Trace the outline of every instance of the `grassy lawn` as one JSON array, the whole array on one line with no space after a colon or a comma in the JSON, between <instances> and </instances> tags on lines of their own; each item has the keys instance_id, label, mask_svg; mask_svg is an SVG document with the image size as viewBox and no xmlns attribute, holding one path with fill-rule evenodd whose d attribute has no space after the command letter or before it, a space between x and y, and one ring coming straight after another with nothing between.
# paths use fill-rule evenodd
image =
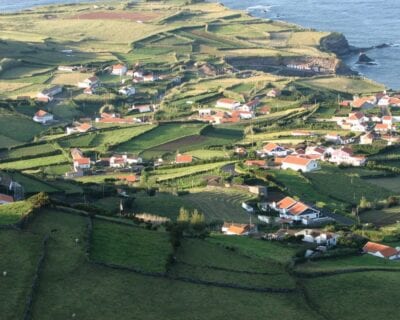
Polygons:
<instances>
[{"instance_id":1,"label":"grassy lawn","mask_svg":"<svg viewBox=\"0 0 400 320\"><path fill-rule=\"evenodd\" d=\"M210 239L206 240L212 243L222 245L226 247L234 247L238 252L242 254L253 258L264 259L268 261L274 261L278 263L284 264L288 263L298 250L305 247L301 245L285 245L277 243L244 237L236 237L221 235L213 235Z\"/></svg>"},{"instance_id":2,"label":"grassy lawn","mask_svg":"<svg viewBox=\"0 0 400 320\"><path fill-rule=\"evenodd\" d=\"M91 256L95 261L99 261L137 268L145 271L158 272L166 272L165 268L168 255L173 252L169 241L168 234L164 232L151 231L135 227L116 224L95 220L93 234L93 244Z\"/></svg>"},{"instance_id":3,"label":"grassy lawn","mask_svg":"<svg viewBox=\"0 0 400 320\"><path fill-rule=\"evenodd\" d=\"M124 152L139 153L147 149L150 149L155 147L189 135L199 134L201 129L205 126L202 124L168 124L164 125L161 125L154 129L133 139L121 144L116 147L115 151L120 152Z\"/></svg>"},{"instance_id":4,"label":"grassy lawn","mask_svg":"<svg viewBox=\"0 0 400 320\"><path fill-rule=\"evenodd\" d=\"M198 189L193 191L189 194L182 197L189 202L200 211L204 213L207 220L211 221L216 220L232 221L237 222L242 222L244 223L249 221L249 216L245 210L241 206L242 202L252 199L253 195L234 190L206 190ZM257 220L254 216L252 220Z\"/></svg>"},{"instance_id":5,"label":"grassy lawn","mask_svg":"<svg viewBox=\"0 0 400 320\"><path fill-rule=\"evenodd\" d=\"M134 314L144 319L169 319L174 320L187 319L187 311L189 306L194 319L218 319L229 311L234 319L246 317L250 312L255 319L262 319L266 314L281 319L292 319L309 320L318 319L313 311L305 305L302 297L299 293L279 294L258 293L193 284L159 278L148 277L88 264L85 255L85 248L83 241L86 225L86 219L79 216L50 211L45 211L36 218L29 230L41 235L49 233L50 237L46 259L34 305L33 319L58 319L69 318L73 314L82 319L128 319ZM107 228L109 238L104 238L106 242L117 240L121 246L112 247L109 243L104 244L108 251L111 248L123 255L136 252L143 258L140 250L130 245L135 240L129 233L122 238L115 234L115 228ZM9 307L6 319L15 319L18 309ZM108 252L114 260L116 256L114 252ZM146 234L142 241L151 241ZM75 244L75 238L81 239L81 243ZM159 253L159 243L155 250ZM132 260L137 261L134 254ZM16 266L15 262L10 269ZM22 268L17 268L19 273Z\"/></svg>"},{"instance_id":6,"label":"grassy lawn","mask_svg":"<svg viewBox=\"0 0 400 320\"><path fill-rule=\"evenodd\" d=\"M392 261L385 259L366 254L364 255L360 255L341 258L333 259L328 259L317 261L312 261L302 264L297 265L296 270L304 272L309 272L328 271L348 269L362 267L369 267L373 268L375 267L396 268L400 268L400 264L399 261Z\"/></svg>"},{"instance_id":7,"label":"grassy lawn","mask_svg":"<svg viewBox=\"0 0 400 320\"><path fill-rule=\"evenodd\" d=\"M310 298L321 313L329 319L357 320L374 319L384 319L393 320L398 318L397 313L393 311L397 309L397 303L400 297L399 291L400 281L399 274L394 272L367 272L363 273L346 274L328 277L324 277L308 280L305 283Z\"/></svg>"},{"instance_id":8,"label":"grassy lawn","mask_svg":"<svg viewBox=\"0 0 400 320\"><path fill-rule=\"evenodd\" d=\"M19 201L17 202L0 205L0 224L13 224L18 222L28 211L32 209L32 204L28 201Z\"/></svg>"},{"instance_id":9,"label":"grassy lawn","mask_svg":"<svg viewBox=\"0 0 400 320\"><path fill-rule=\"evenodd\" d=\"M23 318L26 298L31 289L31 285L40 251L41 242L42 240L41 236L26 232L21 232L14 230L0 230L0 241L1 245L0 256L0 268L1 272L6 271L8 276L1 276L0 287L0 308L2 315L2 319L9 320Z\"/></svg>"},{"instance_id":10,"label":"grassy lawn","mask_svg":"<svg viewBox=\"0 0 400 320\"><path fill-rule=\"evenodd\" d=\"M10 169L23 170L36 168L49 166L59 164L63 164L69 161L67 159L64 155L59 155L43 157L42 157L25 160L14 161L12 162L0 163L0 168L3 169Z\"/></svg>"},{"instance_id":11,"label":"grassy lawn","mask_svg":"<svg viewBox=\"0 0 400 320\"><path fill-rule=\"evenodd\" d=\"M50 193L54 192L59 191L61 191L50 184L49 184L41 180L19 172L8 172L8 173L13 179L19 183L24 187L25 193L30 194L41 192L45 192Z\"/></svg>"},{"instance_id":12,"label":"grassy lawn","mask_svg":"<svg viewBox=\"0 0 400 320\"><path fill-rule=\"evenodd\" d=\"M7 151L1 152L0 153L1 158L4 159L16 159L22 157L38 156L51 153L55 151L54 147L52 145L48 144L39 144L37 145L12 149Z\"/></svg>"},{"instance_id":13,"label":"grassy lawn","mask_svg":"<svg viewBox=\"0 0 400 320\"><path fill-rule=\"evenodd\" d=\"M311 79L301 80L297 81L300 83L307 86L318 89L325 89L332 90L334 87L334 90L346 93L353 94L358 94L376 92L380 92L384 90L385 87L370 80L366 80L357 78L335 77L324 77Z\"/></svg>"},{"instance_id":14,"label":"grassy lawn","mask_svg":"<svg viewBox=\"0 0 400 320\"><path fill-rule=\"evenodd\" d=\"M371 201L384 199L394 194L385 188L377 188L375 186L360 178L360 171L348 170L343 170L331 165L323 165L321 170L305 174L305 175L311 182L314 188L320 192L340 200L347 203L358 204L360 200L363 196Z\"/></svg>"},{"instance_id":15,"label":"grassy lawn","mask_svg":"<svg viewBox=\"0 0 400 320\"><path fill-rule=\"evenodd\" d=\"M265 287L288 288L293 288L295 284L292 278L287 274L282 266L274 262L255 258L250 259L244 255L242 255L238 252L230 250L219 245L202 240L193 240L189 239L184 241L177 254L177 264L174 265L171 271L172 275L184 275L203 280L223 283L227 283L251 287L261 288ZM238 273L235 271L246 271L250 274L244 274ZM269 273L261 275L255 273ZM222 268L226 270L216 270ZM254 274L249 273L254 272Z\"/></svg>"},{"instance_id":16,"label":"grassy lawn","mask_svg":"<svg viewBox=\"0 0 400 320\"><path fill-rule=\"evenodd\" d=\"M190 166L185 167L181 167L166 169L161 168L156 170L151 173L151 176L157 177L157 181L162 182L162 181L171 180L183 177L214 170L222 167L227 164L232 163L228 161L222 161L224 162L209 163Z\"/></svg>"},{"instance_id":17,"label":"grassy lawn","mask_svg":"<svg viewBox=\"0 0 400 320\"><path fill-rule=\"evenodd\" d=\"M392 177L388 178L379 178L367 179L366 181L371 184L375 185L379 188L384 188L391 191L396 194L400 194L400 177Z\"/></svg>"},{"instance_id":18,"label":"grassy lawn","mask_svg":"<svg viewBox=\"0 0 400 320\"><path fill-rule=\"evenodd\" d=\"M397 221L400 221L400 207L394 207L390 208L387 208L379 210L371 210L363 212L360 216L362 222L365 223L372 223L375 225L380 226L389 225L397 223Z\"/></svg>"}]
</instances>

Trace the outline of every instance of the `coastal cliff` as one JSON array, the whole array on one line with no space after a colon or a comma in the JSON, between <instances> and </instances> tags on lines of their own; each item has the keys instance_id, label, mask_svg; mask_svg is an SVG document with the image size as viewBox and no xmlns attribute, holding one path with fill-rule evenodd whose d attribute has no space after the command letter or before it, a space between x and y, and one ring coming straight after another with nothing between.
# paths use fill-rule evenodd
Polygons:
<instances>
[{"instance_id":1,"label":"coastal cliff","mask_svg":"<svg viewBox=\"0 0 400 320\"><path fill-rule=\"evenodd\" d=\"M320 49L323 51L330 52L334 53L339 56L343 56L352 53L356 49L350 46L348 41L344 35L340 33L334 32L335 33L331 33L327 36L321 39L320 45Z\"/></svg>"}]
</instances>

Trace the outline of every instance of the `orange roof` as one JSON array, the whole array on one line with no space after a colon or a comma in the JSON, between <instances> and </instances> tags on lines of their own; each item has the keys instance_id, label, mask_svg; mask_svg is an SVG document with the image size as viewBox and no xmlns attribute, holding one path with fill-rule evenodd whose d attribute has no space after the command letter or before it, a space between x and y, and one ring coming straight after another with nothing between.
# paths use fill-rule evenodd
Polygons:
<instances>
[{"instance_id":1,"label":"orange roof","mask_svg":"<svg viewBox=\"0 0 400 320\"><path fill-rule=\"evenodd\" d=\"M355 113L351 113L349 116L349 119L352 120L358 120L364 117L364 114L361 112L353 112Z\"/></svg>"},{"instance_id":2,"label":"orange roof","mask_svg":"<svg viewBox=\"0 0 400 320\"><path fill-rule=\"evenodd\" d=\"M193 157L190 155L186 155L178 154L176 157L176 163L191 163L193 161Z\"/></svg>"},{"instance_id":3,"label":"orange roof","mask_svg":"<svg viewBox=\"0 0 400 320\"><path fill-rule=\"evenodd\" d=\"M277 203L277 207L281 209L286 209L292 206L297 203L297 201L290 197L286 197Z\"/></svg>"},{"instance_id":4,"label":"orange roof","mask_svg":"<svg viewBox=\"0 0 400 320\"><path fill-rule=\"evenodd\" d=\"M221 99L220 99L216 102L219 103L230 104L234 104L238 102L232 99L227 98L223 98Z\"/></svg>"},{"instance_id":5,"label":"orange roof","mask_svg":"<svg viewBox=\"0 0 400 320\"><path fill-rule=\"evenodd\" d=\"M370 103L371 98L369 97L363 97L365 98L360 98L353 101L353 107L357 108L361 108L365 103Z\"/></svg>"},{"instance_id":6,"label":"orange roof","mask_svg":"<svg viewBox=\"0 0 400 320\"><path fill-rule=\"evenodd\" d=\"M395 255L399 253L395 248L377 243L372 242L368 242L363 248L363 251L368 252L377 253L375 252L380 252L384 257L388 258Z\"/></svg>"},{"instance_id":7,"label":"orange roof","mask_svg":"<svg viewBox=\"0 0 400 320\"><path fill-rule=\"evenodd\" d=\"M36 112L35 115L35 116L40 117L46 116L48 114L47 112L43 110L40 110Z\"/></svg>"},{"instance_id":8,"label":"orange roof","mask_svg":"<svg viewBox=\"0 0 400 320\"><path fill-rule=\"evenodd\" d=\"M125 68L125 65L121 64L117 64L113 66L113 69L116 70Z\"/></svg>"},{"instance_id":9,"label":"orange roof","mask_svg":"<svg viewBox=\"0 0 400 320\"><path fill-rule=\"evenodd\" d=\"M308 206L301 202L297 202L294 206L289 209L289 212L294 215L300 215L309 208Z\"/></svg>"},{"instance_id":10,"label":"orange roof","mask_svg":"<svg viewBox=\"0 0 400 320\"><path fill-rule=\"evenodd\" d=\"M390 128L388 124L378 123L380 124L376 124L375 129L378 130L388 130Z\"/></svg>"},{"instance_id":11,"label":"orange roof","mask_svg":"<svg viewBox=\"0 0 400 320\"><path fill-rule=\"evenodd\" d=\"M389 103L392 104L400 104L400 98L395 97L391 97L393 98L390 98Z\"/></svg>"},{"instance_id":12,"label":"orange roof","mask_svg":"<svg viewBox=\"0 0 400 320\"><path fill-rule=\"evenodd\" d=\"M78 130L82 132L85 132L91 129L92 127L91 125L87 123L84 123L77 127Z\"/></svg>"},{"instance_id":13,"label":"orange roof","mask_svg":"<svg viewBox=\"0 0 400 320\"><path fill-rule=\"evenodd\" d=\"M250 166L266 166L266 161L264 160L247 160L245 163L245 165Z\"/></svg>"},{"instance_id":14,"label":"orange roof","mask_svg":"<svg viewBox=\"0 0 400 320\"><path fill-rule=\"evenodd\" d=\"M231 225L228 229L229 232L239 235L241 235L248 231L248 225Z\"/></svg>"},{"instance_id":15,"label":"orange roof","mask_svg":"<svg viewBox=\"0 0 400 320\"><path fill-rule=\"evenodd\" d=\"M14 201L13 197L8 195L2 194L0 194L0 201L5 202L14 202Z\"/></svg>"},{"instance_id":16,"label":"orange roof","mask_svg":"<svg viewBox=\"0 0 400 320\"><path fill-rule=\"evenodd\" d=\"M280 146L274 143L269 143L263 147L263 150L269 152L273 151L276 148Z\"/></svg>"},{"instance_id":17,"label":"orange roof","mask_svg":"<svg viewBox=\"0 0 400 320\"><path fill-rule=\"evenodd\" d=\"M393 119L392 116L384 116L383 115L382 120L389 120L389 121Z\"/></svg>"},{"instance_id":18,"label":"orange roof","mask_svg":"<svg viewBox=\"0 0 400 320\"><path fill-rule=\"evenodd\" d=\"M134 175L130 175L128 176L119 176L118 179L121 180L122 180L132 183L137 181L137 177Z\"/></svg>"},{"instance_id":19,"label":"orange roof","mask_svg":"<svg viewBox=\"0 0 400 320\"><path fill-rule=\"evenodd\" d=\"M303 166L307 166L310 161L312 161L312 159L310 159L303 157L296 156L290 155L283 159L282 163L286 163L298 165Z\"/></svg>"},{"instance_id":20,"label":"orange roof","mask_svg":"<svg viewBox=\"0 0 400 320\"><path fill-rule=\"evenodd\" d=\"M90 164L90 158L83 157L81 158L74 159L74 163L75 162L80 165L85 165Z\"/></svg>"}]
</instances>

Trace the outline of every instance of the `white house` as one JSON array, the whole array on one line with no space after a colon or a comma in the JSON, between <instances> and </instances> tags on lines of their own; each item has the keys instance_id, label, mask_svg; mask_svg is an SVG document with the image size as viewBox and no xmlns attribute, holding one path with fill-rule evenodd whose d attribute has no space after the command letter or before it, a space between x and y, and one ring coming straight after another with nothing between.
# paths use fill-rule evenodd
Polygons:
<instances>
[{"instance_id":1,"label":"white house","mask_svg":"<svg viewBox=\"0 0 400 320\"><path fill-rule=\"evenodd\" d=\"M199 109L198 112L200 117L204 117L211 116L212 114L212 110L210 109Z\"/></svg>"},{"instance_id":2,"label":"white house","mask_svg":"<svg viewBox=\"0 0 400 320\"><path fill-rule=\"evenodd\" d=\"M326 151L325 147L321 146L307 146L307 147L305 150L305 155L308 156L313 157L311 158L317 159L317 158L321 160L324 158Z\"/></svg>"},{"instance_id":3,"label":"white house","mask_svg":"<svg viewBox=\"0 0 400 320\"><path fill-rule=\"evenodd\" d=\"M361 166L365 164L367 159L363 156L360 156L354 155L352 149L344 147L343 148L337 149L332 149L332 148L328 151L331 156L330 155L329 161L338 165L342 164L347 165L357 166Z\"/></svg>"},{"instance_id":4,"label":"white house","mask_svg":"<svg viewBox=\"0 0 400 320\"><path fill-rule=\"evenodd\" d=\"M283 157L287 156L290 152L291 151L277 144L273 143L269 143L264 146L262 152L260 153L263 153L269 156Z\"/></svg>"},{"instance_id":5,"label":"white house","mask_svg":"<svg viewBox=\"0 0 400 320\"><path fill-rule=\"evenodd\" d=\"M33 121L43 124L45 124L54 120L54 119L53 115L43 110L40 110L36 112L33 118Z\"/></svg>"},{"instance_id":6,"label":"white house","mask_svg":"<svg viewBox=\"0 0 400 320\"><path fill-rule=\"evenodd\" d=\"M341 136L337 133L332 132L334 133L329 133L325 135L325 139L327 142L331 142L336 144L340 144L343 143L343 140Z\"/></svg>"},{"instance_id":7,"label":"white house","mask_svg":"<svg viewBox=\"0 0 400 320\"><path fill-rule=\"evenodd\" d=\"M232 99L224 98L217 100L216 106L217 108L221 108L225 109L234 110L240 107L241 103Z\"/></svg>"},{"instance_id":8,"label":"white house","mask_svg":"<svg viewBox=\"0 0 400 320\"><path fill-rule=\"evenodd\" d=\"M364 134L365 135L360 136L360 144L365 145L372 144L375 139L375 137L373 133L372 132L368 132Z\"/></svg>"},{"instance_id":9,"label":"white house","mask_svg":"<svg viewBox=\"0 0 400 320\"><path fill-rule=\"evenodd\" d=\"M366 132L368 130L368 126L362 123L356 123L358 124L353 124L350 129L353 132Z\"/></svg>"},{"instance_id":10,"label":"white house","mask_svg":"<svg viewBox=\"0 0 400 320\"><path fill-rule=\"evenodd\" d=\"M393 260L400 259L400 252L398 249L388 246L377 243L372 242L368 242L363 248L363 252L374 256L386 259Z\"/></svg>"},{"instance_id":11,"label":"white house","mask_svg":"<svg viewBox=\"0 0 400 320\"><path fill-rule=\"evenodd\" d=\"M121 64L115 64L117 65L113 65L112 68L111 74L113 75L122 76L126 74L127 72L127 67L125 65Z\"/></svg>"},{"instance_id":12,"label":"white house","mask_svg":"<svg viewBox=\"0 0 400 320\"><path fill-rule=\"evenodd\" d=\"M311 221L315 219L318 219L320 215L320 211L313 208L299 201L297 201L290 197L286 197L277 203L273 201L270 205L271 208L279 212L280 217L284 219L288 219L292 221L300 222L304 223L304 221Z\"/></svg>"},{"instance_id":13,"label":"white house","mask_svg":"<svg viewBox=\"0 0 400 320\"><path fill-rule=\"evenodd\" d=\"M96 87L100 85L100 80L95 76L93 76L86 79L81 82L78 83L78 87L81 88L87 88Z\"/></svg>"},{"instance_id":14,"label":"white house","mask_svg":"<svg viewBox=\"0 0 400 320\"><path fill-rule=\"evenodd\" d=\"M136 89L134 87L128 86L126 86L119 89L119 94L121 94L127 96L131 96L135 94L136 93Z\"/></svg>"},{"instance_id":15,"label":"white house","mask_svg":"<svg viewBox=\"0 0 400 320\"><path fill-rule=\"evenodd\" d=\"M260 100L256 98L256 99L250 101L246 103L240 107L240 110L250 112L254 111L256 107L260 104Z\"/></svg>"},{"instance_id":16,"label":"white house","mask_svg":"<svg viewBox=\"0 0 400 320\"><path fill-rule=\"evenodd\" d=\"M387 125L392 126L394 121L393 122L393 117L391 116L383 116L382 119L382 123Z\"/></svg>"},{"instance_id":17,"label":"white house","mask_svg":"<svg viewBox=\"0 0 400 320\"><path fill-rule=\"evenodd\" d=\"M136 156L126 155L128 154L124 154L122 155L114 155L111 157L110 158L110 167L115 168L121 168L130 165L134 164L138 164L142 163L142 158Z\"/></svg>"},{"instance_id":18,"label":"white house","mask_svg":"<svg viewBox=\"0 0 400 320\"><path fill-rule=\"evenodd\" d=\"M56 95L62 92L63 91L63 87L58 85L47 89L42 90L42 91L37 94L37 98L38 100L48 102L53 100L55 95Z\"/></svg>"},{"instance_id":19,"label":"white house","mask_svg":"<svg viewBox=\"0 0 400 320\"><path fill-rule=\"evenodd\" d=\"M353 125L362 124L369 121L369 118L364 115L364 113L360 112L353 112L352 114L351 112L346 120L346 122L351 124Z\"/></svg>"},{"instance_id":20,"label":"white house","mask_svg":"<svg viewBox=\"0 0 400 320\"><path fill-rule=\"evenodd\" d=\"M73 166L75 171L84 170L90 169L91 163L90 158L83 157L81 158L80 158L73 160Z\"/></svg>"},{"instance_id":21,"label":"white house","mask_svg":"<svg viewBox=\"0 0 400 320\"><path fill-rule=\"evenodd\" d=\"M131 110L135 111L135 110L139 112L139 113L143 113L152 112L152 106L150 105L143 105L135 106L133 105L131 109Z\"/></svg>"},{"instance_id":22,"label":"white house","mask_svg":"<svg viewBox=\"0 0 400 320\"><path fill-rule=\"evenodd\" d=\"M317 161L313 159L309 159L309 158L292 155L289 155L282 160L281 164L281 168L284 169L290 169L296 171L307 172L311 172L316 170L320 168Z\"/></svg>"},{"instance_id":23,"label":"white house","mask_svg":"<svg viewBox=\"0 0 400 320\"><path fill-rule=\"evenodd\" d=\"M329 232L325 232L320 230L314 229L305 229L295 233L295 236L303 236L303 240L304 242L315 243L321 245L332 246L336 246L339 235L335 233Z\"/></svg>"}]
</instances>

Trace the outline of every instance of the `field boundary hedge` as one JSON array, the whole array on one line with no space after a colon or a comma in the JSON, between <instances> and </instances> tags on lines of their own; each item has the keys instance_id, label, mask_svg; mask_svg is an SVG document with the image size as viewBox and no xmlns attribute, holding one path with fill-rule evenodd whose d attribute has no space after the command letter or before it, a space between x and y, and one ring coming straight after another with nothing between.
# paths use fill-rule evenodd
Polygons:
<instances>
[{"instance_id":1,"label":"field boundary hedge","mask_svg":"<svg viewBox=\"0 0 400 320\"><path fill-rule=\"evenodd\" d=\"M48 234L43 238L42 245L41 254L40 256L37 263L33 279L32 280L30 293L28 295L26 299L25 308L23 319L28 320L32 319L32 308L35 296L37 292L39 285L41 274L42 269L43 271L44 263L46 258L47 252L47 246L49 238Z\"/></svg>"}]
</instances>

